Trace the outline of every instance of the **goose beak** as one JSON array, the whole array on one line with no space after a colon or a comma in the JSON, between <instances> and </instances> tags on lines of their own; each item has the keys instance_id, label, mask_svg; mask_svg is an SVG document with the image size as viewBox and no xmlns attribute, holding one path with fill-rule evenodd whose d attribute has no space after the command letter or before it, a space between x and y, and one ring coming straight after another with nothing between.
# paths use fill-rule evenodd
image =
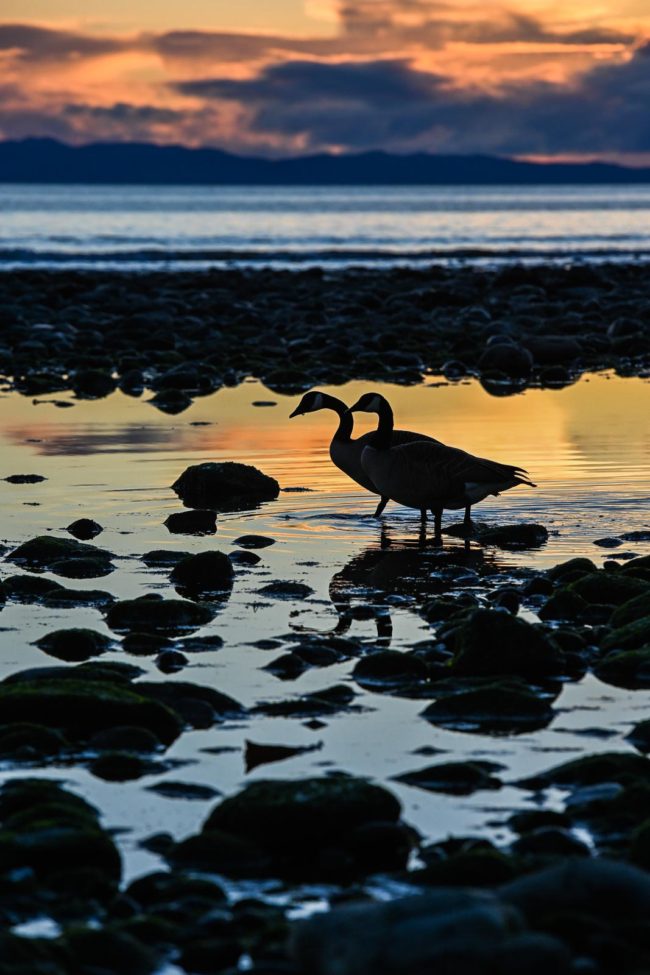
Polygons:
<instances>
[{"instance_id":1,"label":"goose beak","mask_svg":"<svg viewBox=\"0 0 650 975\"><path fill-rule=\"evenodd\" d=\"M359 411L363 411L362 407L360 407L361 399L360 399L353 405L349 407L346 411L346 413L353 413Z\"/></svg>"},{"instance_id":2,"label":"goose beak","mask_svg":"<svg viewBox=\"0 0 650 975\"><path fill-rule=\"evenodd\" d=\"M293 418L300 415L304 415L304 410L302 409L300 404L290 413L289 418Z\"/></svg>"}]
</instances>

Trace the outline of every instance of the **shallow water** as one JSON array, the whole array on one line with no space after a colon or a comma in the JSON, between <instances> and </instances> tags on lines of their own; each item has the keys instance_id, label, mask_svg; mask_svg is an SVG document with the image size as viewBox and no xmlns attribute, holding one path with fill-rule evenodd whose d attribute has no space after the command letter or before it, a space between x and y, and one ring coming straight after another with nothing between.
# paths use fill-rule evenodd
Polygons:
<instances>
[{"instance_id":1,"label":"shallow water","mask_svg":"<svg viewBox=\"0 0 650 975\"><path fill-rule=\"evenodd\" d=\"M650 186L586 186L262 187L193 187L0 185L0 268L39 266L147 268L162 266L168 269L237 264L274 266L426 263L435 260L497 260L501 254L533 261L567 257L593 259L650 256Z\"/></svg>"},{"instance_id":2,"label":"shallow water","mask_svg":"<svg viewBox=\"0 0 650 975\"><path fill-rule=\"evenodd\" d=\"M332 467L326 451L335 418L325 412L288 420L297 398L277 396L253 381L197 400L182 416L168 417L146 402L117 393L104 400L83 403L61 394L34 402L10 392L0 397L1 475L37 473L49 479L33 486L1 483L0 538L8 547L48 530L59 532L79 516L94 517L106 530L94 541L116 553L117 572L101 579L79 581L78 587L105 589L121 597L173 592L164 570L149 570L137 556L159 547L195 552L215 547L227 551L240 534L255 532L274 537L276 544L259 552L263 560L253 569L238 569L233 594L204 632L223 636L222 650L195 654L178 678L211 685L248 704L282 698L347 680L355 661L307 672L295 681L282 682L262 668L283 651L255 649L254 640L285 635L300 627L329 631L340 621L328 591L333 577L346 569L353 582L347 592L354 604L364 604L364 593L354 588L353 562L389 543L420 564L417 514L390 504L381 527L371 516L376 502ZM496 568L549 566L575 555L588 555L598 564L621 553L648 554L650 543L631 542L613 551L593 545L596 539L650 526L650 383L600 374L558 391L532 389L511 398L492 398L475 382L380 388L392 401L400 426L425 432L480 454L527 467L538 488L519 488L482 504L475 514L491 522L538 521L550 529L549 543L533 551L507 552L473 546L470 556ZM622 736L648 711L650 694L620 690L589 677L562 690L555 720L543 731L505 738L442 731L418 717L427 703L358 690L359 713L331 717L325 727L313 732L294 719L255 717L241 723L185 733L168 752L168 758L188 761L162 778L208 784L228 794L253 778L296 777L339 769L384 781L404 801L405 817L429 839L481 830L500 840L508 836L500 822L511 809L532 800L514 787L458 799L390 782L392 776L431 764L431 759L410 752L427 745L446 750L444 757L488 757L507 765L506 781L582 752L629 748ZM220 515L216 537L171 536L162 522L182 506L169 486L189 464L211 459L239 460L257 465L287 488L309 488L302 492L283 491L278 500L254 511ZM106 783L77 768L48 769L44 774L63 779L99 804L108 825L119 829L129 877L157 865L158 859L136 847L140 838L163 829L181 837L195 830L215 801L171 800L145 790L159 775L121 784ZM89 626L108 633L100 613L93 609L58 610L9 604L0 613L0 676L30 666L56 663L31 643L47 632L67 626ZM408 591L403 600L386 600L378 620L385 635L390 614L392 647L406 647L430 635L429 626L410 608ZM322 742L322 748L245 774L241 747L246 738L258 742L306 745ZM257 592L264 583L276 578L307 582L315 594L303 602L261 599ZM377 639L377 619L352 620L349 634L372 643ZM329 391L351 403L367 385L352 383ZM118 649L103 659L129 659L157 675L152 658L128 658ZM26 775L5 766L1 776ZM203 751L206 747L230 749L215 755Z\"/></svg>"}]
</instances>

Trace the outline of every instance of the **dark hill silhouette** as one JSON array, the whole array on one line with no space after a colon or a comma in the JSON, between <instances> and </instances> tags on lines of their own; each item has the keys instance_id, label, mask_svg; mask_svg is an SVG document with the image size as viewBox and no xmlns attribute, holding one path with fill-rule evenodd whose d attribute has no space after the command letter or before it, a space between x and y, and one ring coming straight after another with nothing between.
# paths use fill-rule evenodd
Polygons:
<instances>
[{"instance_id":1,"label":"dark hill silhouette","mask_svg":"<svg viewBox=\"0 0 650 975\"><path fill-rule=\"evenodd\" d=\"M0 182L10 183L163 184L190 185L212 184L231 185L526 185L629 183L650 183L650 168L639 169L601 163L557 163L539 164L483 155L435 155L423 153L404 155L375 152L346 155L325 154L273 160L235 155L212 148L192 149L180 146L161 146L143 143L96 143L75 147L50 139L30 139L0 142Z\"/></svg>"}]
</instances>

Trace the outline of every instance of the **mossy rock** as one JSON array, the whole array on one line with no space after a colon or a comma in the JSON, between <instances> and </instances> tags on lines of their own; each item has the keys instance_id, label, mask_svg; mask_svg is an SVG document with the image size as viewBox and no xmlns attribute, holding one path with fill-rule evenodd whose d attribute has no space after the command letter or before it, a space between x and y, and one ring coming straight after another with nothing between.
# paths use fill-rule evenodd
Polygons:
<instances>
[{"instance_id":1,"label":"mossy rock","mask_svg":"<svg viewBox=\"0 0 650 975\"><path fill-rule=\"evenodd\" d=\"M163 704L174 712L184 721L196 727L210 727L216 722L229 718L242 718L246 713L245 708L233 698L209 686L196 684L186 681L169 680L164 682L140 681L133 686L137 693ZM205 713L206 720L197 724L193 720L193 713L198 704L201 716Z\"/></svg>"},{"instance_id":2,"label":"mossy rock","mask_svg":"<svg viewBox=\"0 0 650 975\"><path fill-rule=\"evenodd\" d=\"M536 790L553 786L578 788L608 782L618 783L624 786L638 782L650 783L650 760L635 754L626 752L609 752L586 756L563 763L546 771L521 780L518 784L522 787Z\"/></svg>"},{"instance_id":3,"label":"mossy rock","mask_svg":"<svg viewBox=\"0 0 650 975\"><path fill-rule=\"evenodd\" d=\"M230 560L224 553L217 551L209 551L189 556L176 564L171 572L170 580L175 586L192 593L211 593L215 592L228 593L232 589L234 578L234 571Z\"/></svg>"},{"instance_id":4,"label":"mossy rock","mask_svg":"<svg viewBox=\"0 0 650 975\"><path fill-rule=\"evenodd\" d=\"M106 576L113 572L115 567L109 561L99 558L85 558L68 558L51 563L48 568L54 574L71 579L98 578Z\"/></svg>"},{"instance_id":5,"label":"mossy rock","mask_svg":"<svg viewBox=\"0 0 650 975\"><path fill-rule=\"evenodd\" d=\"M71 972L88 973L99 973L105 975L153 975L161 966L163 959L163 951L158 952L115 926L108 926L101 928L92 927L84 928L76 927L68 929L61 940L61 945L69 962Z\"/></svg>"},{"instance_id":6,"label":"mossy rock","mask_svg":"<svg viewBox=\"0 0 650 975\"><path fill-rule=\"evenodd\" d=\"M650 615L615 629L607 634L600 643L601 650L606 653L615 650L622 651L638 649L645 645L650 643Z\"/></svg>"},{"instance_id":7,"label":"mossy rock","mask_svg":"<svg viewBox=\"0 0 650 975\"><path fill-rule=\"evenodd\" d=\"M650 594L650 584L634 577L617 572L611 572L603 570L583 576L570 584L569 591L574 592L591 604L611 605L620 606L632 599L643 594Z\"/></svg>"},{"instance_id":8,"label":"mossy rock","mask_svg":"<svg viewBox=\"0 0 650 975\"><path fill-rule=\"evenodd\" d=\"M503 768L500 764L488 761L476 760L444 763L395 776L394 780L429 791L458 795L469 795L478 790L493 790L501 788L503 782L492 773Z\"/></svg>"},{"instance_id":9,"label":"mossy rock","mask_svg":"<svg viewBox=\"0 0 650 975\"><path fill-rule=\"evenodd\" d=\"M72 628L51 632L35 641L35 645L49 655L58 659L70 662L79 662L87 660L104 652L110 648L112 640L105 635L93 630L81 628Z\"/></svg>"},{"instance_id":10,"label":"mossy rock","mask_svg":"<svg viewBox=\"0 0 650 975\"><path fill-rule=\"evenodd\" d=\"M0 758L30 762L45 759L60 754L68 747L69 743L64 735L60 732L37 723L17 723L0 726Z\"/></svg>"},{"instance_id":11,"label":"mossy rock","mask_svg":"<svg viewBox=\"0 0 650 975\"><path fill-rule=\"evenodd\" d=\"M650 590L646 593L643 593L620 606L615 610L610 619L609 623L612 627L617 628L633 623L645 617L650 617Z\"/></svg>"},{"instance_id":12,"label":"mossy rock","mask_svg":"<svg viewBox=\"0 0 650 975\"><path fill-rule=\"evenodd\" d=\"M170 863L176 868L188 869L220 874L235 878L259 878L272 874L274 863L272 857L251 840L215 829L211 829L187 838L173 845L166 855Z\"/></svg>"},{"instance_id":13,"label":"mossy rock","mask_svg":"<svg viewBox=\"0 0 650 975\"><path fill-rule=\"evenodd\" d=\"M209 507L219 511L231 511L244 510L254 507L263 502L275 500L278 496L280 488L276 480L264 474L253 466L233 462L213 463L209 462L188 467L172 486L177 495L190 507Z\"/></svg>"},{"instance_id":14,"label":"mossy rock","mask_svg":"<svg viewBox=\"0 0 650 975\"><path fill-rule=\"evenodd\" d=\"M116 602L108 611L106 621L109 627L118 632L132 631L151 632L149 631L178 634L196 629L210 622L214 616L214 612L209 606L184 600L170 600L142 598Z\"/></svg>"},{"instance_id":15,"label":"mossy rock","mask_svg":"<svg viewBox=\"0 0 650 975\"><path fill-rule=\"evenodd\" d=\"M455 654L451 669L454 674L471 676L504 675L512 674L527 677L558 675L563 673L565 665L564 656L558 645L539 628L504 612L480 609L473 613L456 629L453 643Z\"/></svg>"},{"instance_id":16,"label":"mossy rock","mask_svg":"<svg viewBox=\"0 0 650 975\"><path fill-rule=\"evenodd\" d=\"M15 817L27 814L32 822L33 818L41 817L46 809L56 809L57 813L47 812L48 817L60 823L88 825L97 825L99 821L99 812L91 803L50 779L26 778L6 781L0 790L0 821L4 827L14 828Z\"/></svg>"},{"instance_id":17,"label":"mossy rock","mask_svg":"<svg viewBox=\"0 0 650 975\"><path fill-rule=\"evenodd\" d=\"M576 576L591 574L597 571L597 566L592 560L582 557L577 557L558 564L547 571L548 578L555 582L563 580L567 576Z\"/></svg>"},{"instance_id":18,"label":"mossy rock","mask_svg":"<svg viewBox=\"0 0 650 975\"><path fill-rule=\"evenodd\" d=\"M60 538L56 536L45 535L36 537L20 545L7 556L7 561L31 567L44 568L49 568L53 565L69 559L89 559L110 562L113 554L104 549L68 538Z\"/></svg>"},{"instance_id":19,"label":"mossy rock","mask_svg":"<svg viewBox=\"0 0 650 975\"><path fill-rule=\"evenodd\" d=\"M387 789L358 778L342 776L297 780L264 780L253 783L237 794L224 800L213 810L204 824L203 831L218 830L248 839L267 851L295 851L297 846L318 848L331 843L338 845L342 834L371 822L398 822L401 810L400 803Z\"/></svg>"},{"instance_id":20,"label":"mossy rock","mask_svg":"<svg viewBox=\"0 0 650 975\"><path fill-rule=\"evenodd\" d=\"M67 868L72 863L82 863L87 867L91 865L99 868L110 877L119 879L121 872L121 858L110 836L97 829L52 825L33 825L28 832L14 832L5 829L0 832L0 873L29 868L40 878L47 877Z\"/></svg>"},{"instance_id":21,"label":"mossy rock","mask_svg":"<svg viewBox=\"0 0 650 975\"><path fill-rule=\"evenodd\" d=\"M41 723L60 730L75 738L84 739L97 732L118 725L133 725L149 729L165 744L170 745L181 732L182 726L178 716L169 708L138 693L126 685L97 680L43 678L34 681L0 683L0 712L5 722Z\"/></svg>"},{"instance_id":22,"label":"mossy rock","mask_svg":"<svg viewBox=\"0 0 650 975\"><path fill-rule=\"evenodd\" d=\"M43 601L53 594L66 592L65 587L56 581L40 577L28 575L13 575L3 580L3 588L8 598L20 602L30 604Z\"/></svg>"},{"instance_id":23,"label":"mossy rock","mask_svg":"<svg viewBox=\"0 0 650 975\"><path fill-rule=\"evenodd\" d=\"M650 687L650 644L638 649L620 652L611 652L594 667L594 674L602 681L622 688L636 689Z\"/></svg>"},{"instance_id":24,"label":"mossy rock","mask_svg":"<svg viewBox=\"0 0 650 975\"><path fill-rule=\"evenodd\" d=\"M526 685L517 686L513 683L496 682L478 687L457 690L433 702L422 713L422 717L434 724L450 730L501 734L520 733L545 727L553 718L554 712L549 702Z\"/></svg>"},{"instance_id":25,"label":"mossy rock","mask_svg":"<svg viewBox=\"0 0 650 975\"><path fill-rule=\"evenodd\" d=\"M576 620L583 614L589 605L585 599L570 589L562 588L552 594L545 604L540 610L538 616L543 620Z\"/></svg>"}]
</instances>

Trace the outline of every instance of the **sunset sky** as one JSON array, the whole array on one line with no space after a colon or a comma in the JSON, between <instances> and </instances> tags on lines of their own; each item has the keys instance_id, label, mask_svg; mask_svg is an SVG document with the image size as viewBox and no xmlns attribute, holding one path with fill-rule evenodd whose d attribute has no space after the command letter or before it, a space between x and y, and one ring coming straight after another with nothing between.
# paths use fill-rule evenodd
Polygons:
<instances>
[{"instance_id":1,"label":"sunset sky","mask_svg":"<svg viewBox=\"0 0 650 975\"><path fill-rule=\"evenodd\" d=\"M141 0L3 0L0 28L0 137L50 136L74 143L102 140L130 140L217 146L232 151L274 156L323 151L348 152L381 149L397 152L481 152L528 157L603 158L650 164L650 6L647 0L578 0L561 4L552 0L513 0L512 5L489 0L361 0Z\"/></svg>"}]
</instances>

